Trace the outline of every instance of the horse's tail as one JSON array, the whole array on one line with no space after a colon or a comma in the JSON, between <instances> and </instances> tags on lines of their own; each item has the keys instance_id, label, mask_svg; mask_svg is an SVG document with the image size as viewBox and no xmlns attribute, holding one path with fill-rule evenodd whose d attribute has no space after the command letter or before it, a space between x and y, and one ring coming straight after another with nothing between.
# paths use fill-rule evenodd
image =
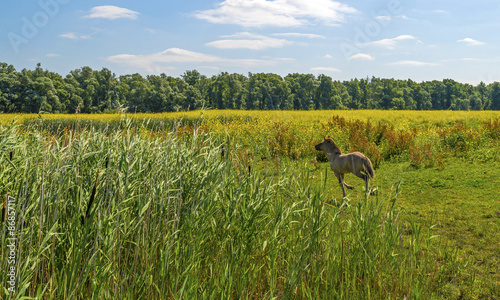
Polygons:
<instances>
[{"instance_id":1,"label":"horse's tail","mask_svg":"<svg viewBox=\"0 0 500 300\"><path fill-rule=\"evenodd\" d=\"M371 162L368 157L364 157L363 161L363 165L365 170L365 172L369 177L373 179L375 175L375 173Z\"/></svg>"}]
</instances>

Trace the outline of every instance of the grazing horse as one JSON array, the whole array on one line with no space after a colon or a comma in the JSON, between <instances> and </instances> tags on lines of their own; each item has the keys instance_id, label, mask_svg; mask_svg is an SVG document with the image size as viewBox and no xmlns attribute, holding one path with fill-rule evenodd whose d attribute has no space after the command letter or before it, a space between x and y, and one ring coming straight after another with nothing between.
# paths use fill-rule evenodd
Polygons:
<instances>
[{"instance_id":1,"label":"grazing horse","mask_svg":"<svg viewBox=\"0 0 500 300\"><path fill-rule=\"evenodd\" d=\"M344 186L351 190L355 188L345 183L344 178L344 174L351 173L363 179L366 185L366 191L368 191L369 181L370 178L374 178L375 174L370 160L360 152L354 152L343 155L340 149L331 138L325 138L323 142L315 146L315 149L319 151L324 151L330 163L330 167L338 179L343 191L343 197L346 197L346 192ZM369 194L373 195L376 189L371 189Z\"/></svg>"}]
</instances>

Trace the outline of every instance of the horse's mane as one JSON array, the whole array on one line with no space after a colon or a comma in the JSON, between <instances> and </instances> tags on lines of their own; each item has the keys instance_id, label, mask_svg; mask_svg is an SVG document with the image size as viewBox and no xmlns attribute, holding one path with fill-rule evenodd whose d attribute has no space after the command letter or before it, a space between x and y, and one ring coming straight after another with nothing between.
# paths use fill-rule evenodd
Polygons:
<instances>
[{"instance_id":1,"label":"horse's mane","mask_svg":"<svg viewBox=\"0 0 500 300\"><path fill-rule=\"evenodd\" d=\"M340 154L342 154L342 151L341 150L331 138L325 138L325 142L326 141L332 145L333 147L337 149Z\"/></svg>"}]
</instances>

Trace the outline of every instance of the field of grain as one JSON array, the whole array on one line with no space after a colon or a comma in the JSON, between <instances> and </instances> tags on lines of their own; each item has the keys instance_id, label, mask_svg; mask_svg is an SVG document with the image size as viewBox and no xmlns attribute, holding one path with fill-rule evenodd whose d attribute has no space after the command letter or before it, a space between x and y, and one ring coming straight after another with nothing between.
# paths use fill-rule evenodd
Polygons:
<instances>
[{"instance_id":1,"label":"field of grain","mask_svg":"<svg viewBox=\"0 0 500 300\"><path fill-rule=\"evenodd\" d=\"M214 110L161 114L103 115L0 115L0 134L1 194L4 199L2 221L2 245L9 245L11 235L16 237L14 250L6 246L0 248L2 270L15 269L13 290L8 272L0 273L2 299L38 298L43 299L349 299L493 299L500 297L499 250L500 199L498 195L498 179L500 175L500 112L312 111L218 111ZM372 184L379 188L378 195L366 197L361 180L352 175L345 179L357 188L345 198L324 157L312 147L326 136L333 138L345 152L362 151L372 160L377 175Z\"/></svg>"}]
</instances>

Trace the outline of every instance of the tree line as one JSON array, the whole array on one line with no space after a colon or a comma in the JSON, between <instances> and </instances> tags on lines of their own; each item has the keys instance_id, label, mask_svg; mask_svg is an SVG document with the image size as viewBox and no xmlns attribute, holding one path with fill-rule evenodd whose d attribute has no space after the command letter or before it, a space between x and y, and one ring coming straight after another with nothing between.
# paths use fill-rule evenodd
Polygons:
<instances>
[{"instance_id":1,"label":"tree line","mask_svg":"<svg viewBox=\"0 0 500 300\"><path fill-rule=\"evenodd\" d=\"M127 111L132 112L163 112L206 108L229 109L276 110L353 109L463 110L500 110L500 83L496 82L487 85L482 82L476 86L457 82L451 79L427 81L418 83L410 79L406 80L371 78L340 81L325 75L300 74L296 73L283 77L270 73L229 74L225 72L209 77L202 75L196 70L187 71L179 77L168 76L164 74L143 76L139 74L117 76L108 69L94 70L87 66L71 71L64 77L56 73L43 69L40 64L33 70L16 71L15 66L0 62L0 113L93 113Z\"/></svg>"}]
</instances>

